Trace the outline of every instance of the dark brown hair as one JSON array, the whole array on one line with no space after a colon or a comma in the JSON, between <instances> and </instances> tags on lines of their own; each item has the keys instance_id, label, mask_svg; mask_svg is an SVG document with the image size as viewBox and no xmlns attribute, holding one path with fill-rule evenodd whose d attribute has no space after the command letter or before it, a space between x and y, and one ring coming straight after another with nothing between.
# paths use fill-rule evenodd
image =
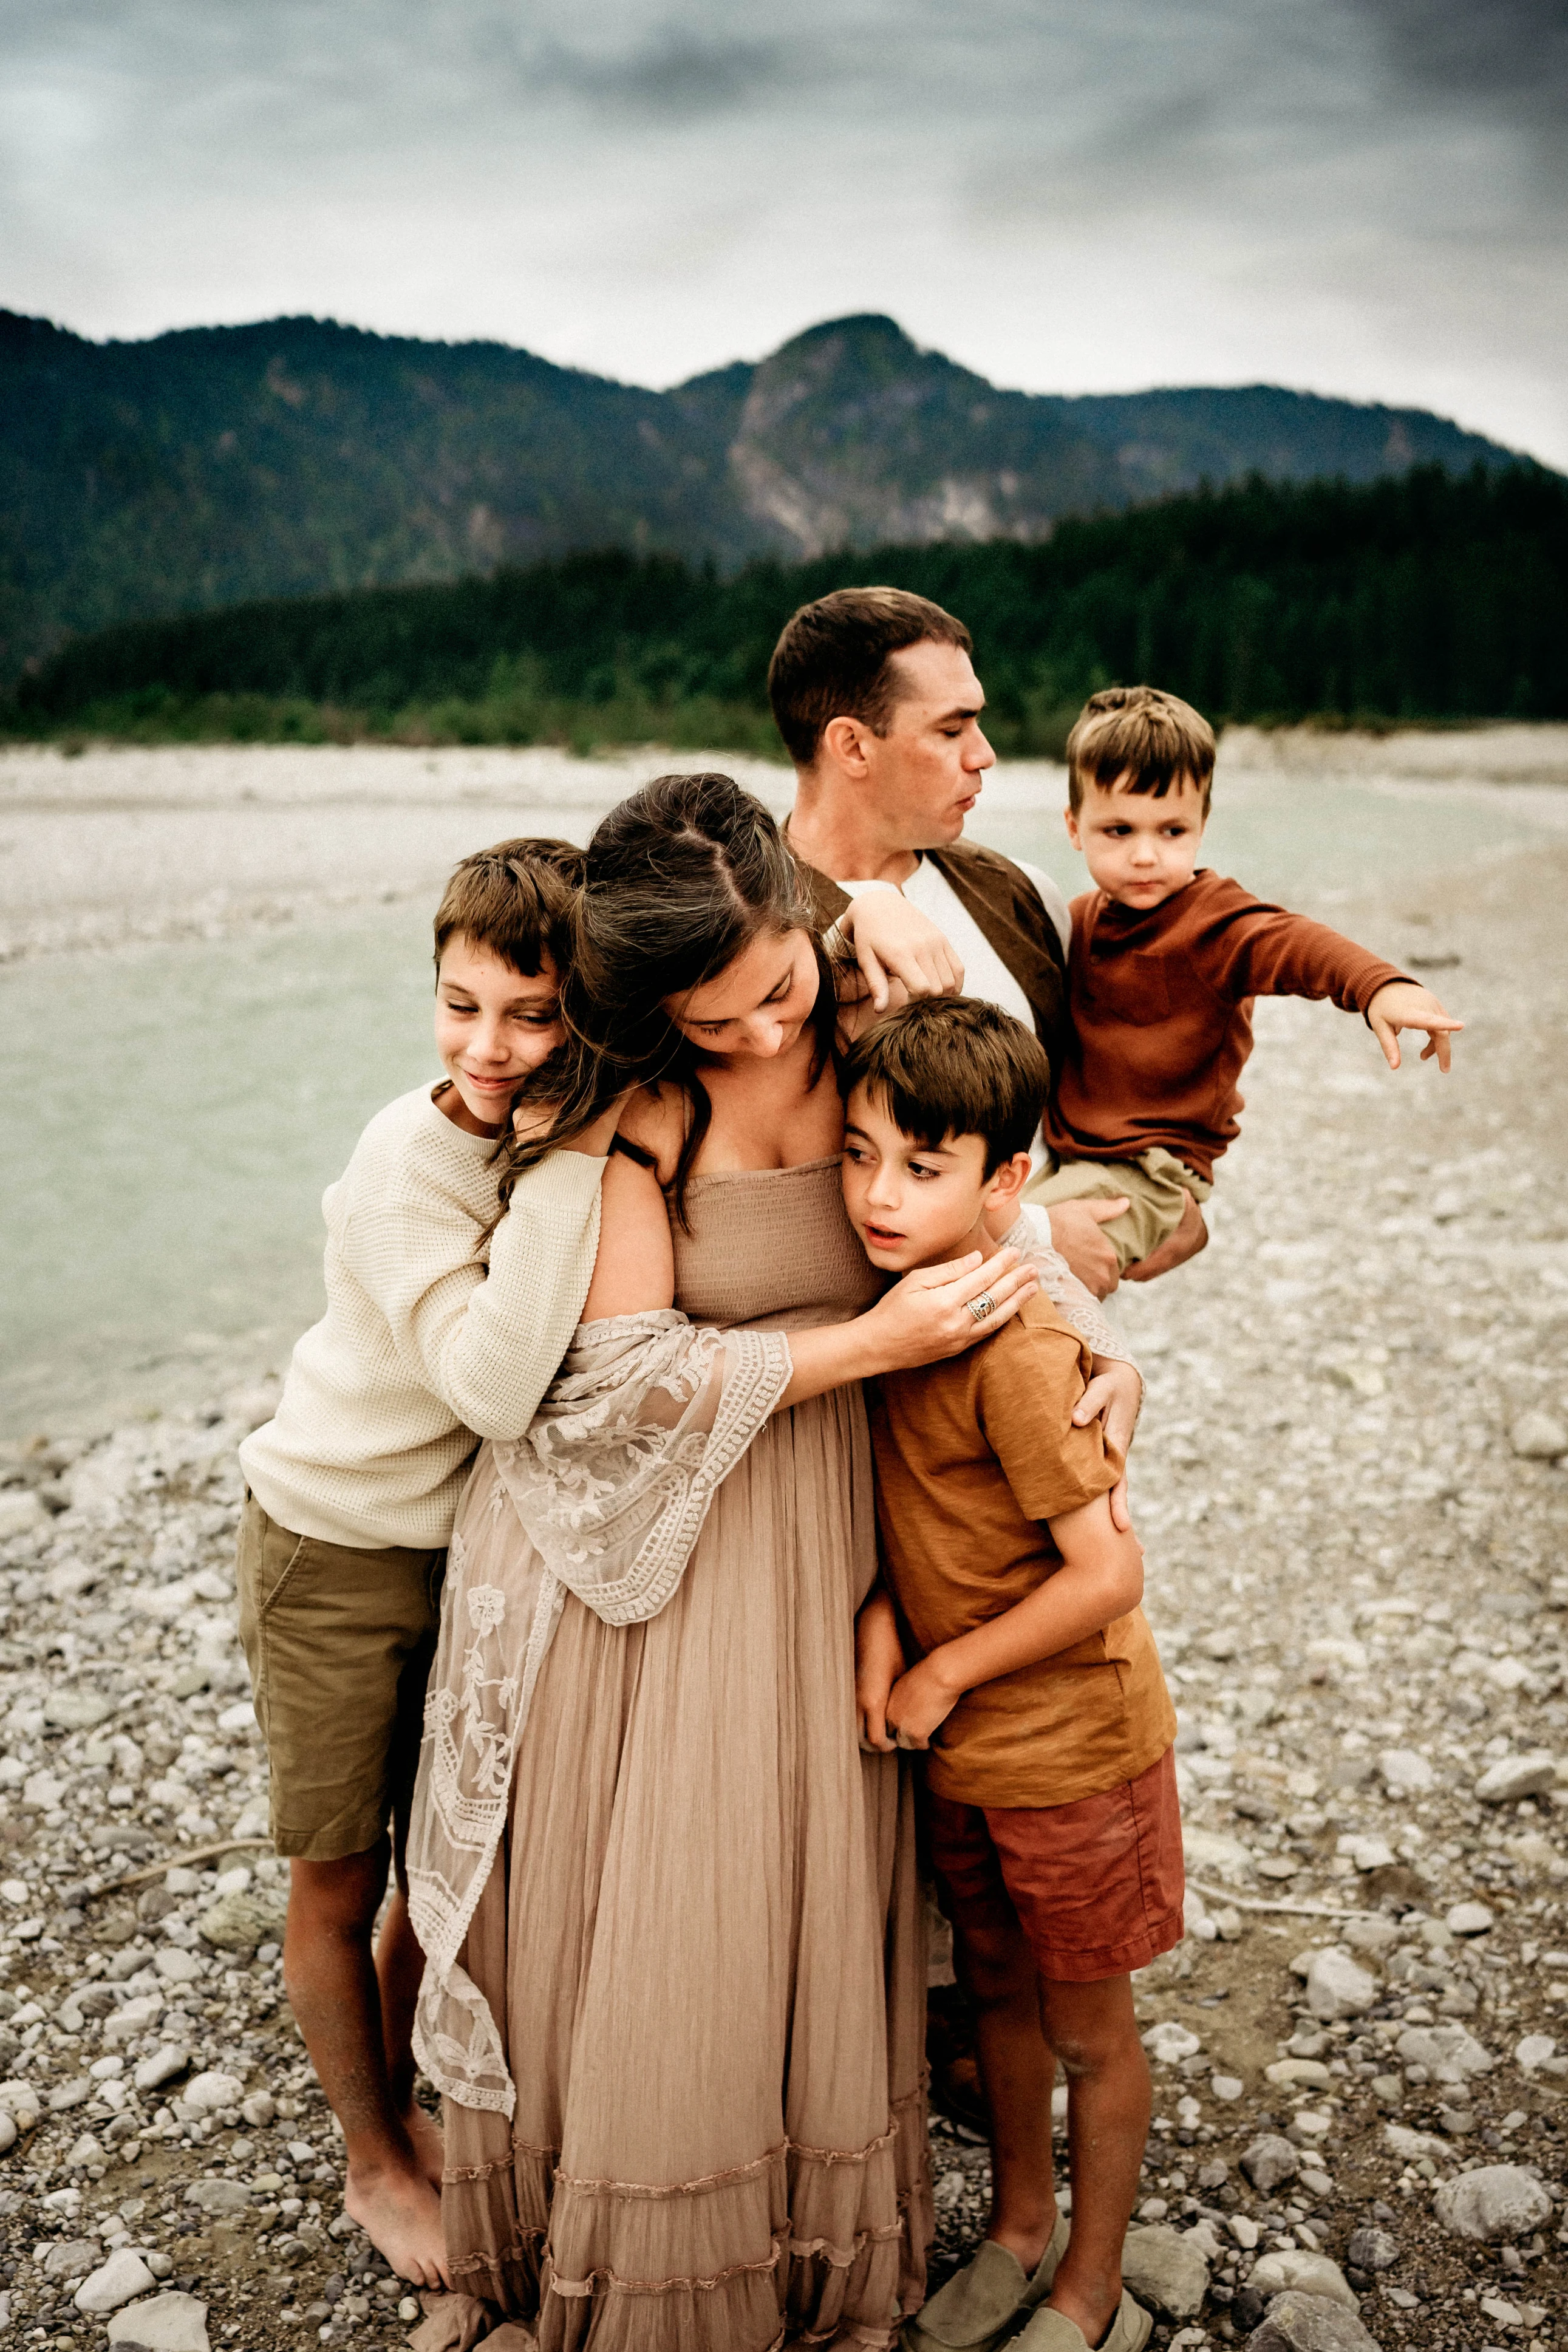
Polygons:
<instances>
[{"instance_id":1,"label":"dark brown hair","mask_svg":"<svg viewBox=\"0 0 1568 2352\"><path fill-rule=\"evenodd\" d=\"M1090 696L1069 734L1067 744L1069 803L1075 814L1080 809L1086 782L1106 790L1128 774L1130 793L1163 797L1185 779L1201 791L1203 813L1208 814L1217 744L1211 726L1194 707L1167 691L1142 685L1108 688Z\"/></svg>"},{"instance_id":2,"label":"dark brown hair","mask_svg":"<svg viewBox=\"0 0 1568 2352\"><path fill-rule=\"evenodd\" d=\"M664 1004L718 977L757 937L802 929L816 939L812 907L789 851L769 810L725 775L698 772L660 777L612 809L589 841L583 889L574 900L561 999L568 1042L529 1080L524 1098L553 1108L552 1126L544 1136L502 1142L500 1197L504 1208L520 1174L588 1127L617 1096L632 1087L665 1081L681 1086L690 1109L672 1187L675 1212L684 1225L689 1172L712 1116L697 1052L664 1011ZM832 974L816 941L820 984L815 1016L819 1069L831 1055L837 1009Z\"/></svg>"},{"instance_id":3,"label":"dark brown hair","mask_svg":"<svg viewBox=\"0 0 1568 2352\"><path fill-rule=\"evenodd\" d=\"M966 626L932 602L893 587L843 588L798 609L784 626L769 664L768 690L774 719L790 756L799 768L815 761L824 729L834 717L856 718L879 736L886 734L898 696L897 674L889 667L890 655L929 640L971 650L972 639Z\"/></svg>"},{"instance_id":4,"label":"dark brown hair","mask_svg":"<svg viewBox=\"0 0 1568 2352\"><path fill-rule=\"evenodd\" d=\"M502 842L463 859L453 871L434 919L434 950L437 971L446 946L461 934L523 976L536 977L547 957L561 972L569 954L571 908L585 867L584 853L574 845L550 837L519 837Z\"/></svg>"},{"instance_id":5,"label":"dark brown hair","mask_svg":"<svg viewBox=\"0 0 1568 2352\"><path fill-rule=\"evenodd\" d=\"M858 1037L843 1059L840 1075L845 1095L859 1085L881 1097L895 1126L930 1150L952 1138L978 1134L987 1146L984 1173L988 1179L1006 1160L1029 1150L1041 1118L1049 1083L1049 1061L1037 1036L1011 1015L986 1001L948 997L911 1000Z\"/></svg>"}]
</instances>

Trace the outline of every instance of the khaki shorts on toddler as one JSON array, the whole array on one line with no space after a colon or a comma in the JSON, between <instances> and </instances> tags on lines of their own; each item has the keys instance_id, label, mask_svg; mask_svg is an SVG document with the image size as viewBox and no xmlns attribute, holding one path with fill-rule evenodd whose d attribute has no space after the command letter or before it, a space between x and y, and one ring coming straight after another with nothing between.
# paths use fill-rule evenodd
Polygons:
<instances>
[{"instance_id":1,"label":"khaki shorts on toddler","mask_svg":"<svg viewBox=\"0 0 1568 2352\"><path fill-rule=\"evenodd\" d=\"M1214 1187L1162 1147L1154 1147L1130 1162L1063 1161L1052 1171L1031 1178L1021 1197L1026 1203L1047 1207L1063 1201L1129 1197L1130 1209L1100 1228L1116 1250L1120 1272L1149 1256L1180 1225L1188 1197L1201 1204L1210 1197Z\"/></svg>"},{"instance_id":2,"label":"khaki shorts on toddler","mask_svg":"<svg viewBox=\"0 0 1568 2352\"><path fill-rule=\"evenodd\" d=\"M392 1822L400 1870L422 1731L425 1688L435 1651L446 1551L393 1547L367 1551L296 1535L274 1521L247 1492L239 1528L237 1559L240 1633L252 1680L255 1711L269 1755L271 1835L279 1855L328 1862L371 1851Z\"/></svg>"}]
</instances>

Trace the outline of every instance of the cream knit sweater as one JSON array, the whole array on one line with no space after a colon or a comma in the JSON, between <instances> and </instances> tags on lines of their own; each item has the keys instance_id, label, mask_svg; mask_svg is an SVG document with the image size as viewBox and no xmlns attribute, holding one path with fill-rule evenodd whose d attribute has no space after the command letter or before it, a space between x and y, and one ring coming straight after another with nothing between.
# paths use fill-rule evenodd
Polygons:
<instances>
[{"instance_id":1,"label":"cream knit sweater","mask_svg":"<svg viewBox=\"0 0 1568 2352\"><path fill-rule=\"evenodd\" d=\"M517 1439L527 1428L579 1322L597 1251L602 1159L563 1150L522 1178L487 1251L481 1235L497 1211L493 1141L463 1132L436 1106L427 1085L393 1102L367 1125L342 1178L324 1193L326 1315L297 1343L276 1417L244 1441L239 1456L250 1489L272 1518L293 1533L362 1549L444 1547L479 1438Z\"/></svg>"}]
</instances>

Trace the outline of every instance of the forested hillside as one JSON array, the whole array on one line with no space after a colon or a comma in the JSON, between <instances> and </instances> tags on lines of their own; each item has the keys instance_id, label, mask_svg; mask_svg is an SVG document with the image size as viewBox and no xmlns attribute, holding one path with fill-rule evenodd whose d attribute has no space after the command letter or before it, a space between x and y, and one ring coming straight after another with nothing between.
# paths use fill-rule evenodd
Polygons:
<instances>
[{"instance_id":1,"label":"forested hillside","mask_svg":"<svg viewBox=\"0 0 1568 2352\"><path fill-rule=\"evenodd\" d=\"M765 664L782 622L798 604L841 583L883 580L933 596L971 625L999 749L1053 749L1082 696L1102 683L1149 678L1179 691L1219 719L1568 717L1568 483L1537 468L1450 478L1433 468L1367 487L1249 485L1059 527L1049 541L889 547L792 565L760 561L730 576L671 558L603 551L458 583L252 604L213 614L125 626L73 643L20 686L12 724L33 732L103 730L151 738L210 734L590 743L628 740L777 748L766 714Z\"/></svg>"},{"instance_id":2,"label":"forested hillside","mask_svg":"<svg viewBox=\"0 0 1568 2352\"><path fill-rule=\"evenodd\" d=\"M847 548L1047 537L1059 520L1244 479L1366 481L1435 462L1456 473L1509 462L1509 453L1435 416L1256 386L1067 399L1007 392L910 341L891 320L863 316L813 328L757 364L738 363L662 394L619 384L496 344L446 345L381 337L308 318L167 334L145 342L96 345L46 322L0 312L0 684L76 634L125 621L268 598L458 579L605 547L712 561L726 572L761 556L794 561Z\"/></svg>"}]
</instances>

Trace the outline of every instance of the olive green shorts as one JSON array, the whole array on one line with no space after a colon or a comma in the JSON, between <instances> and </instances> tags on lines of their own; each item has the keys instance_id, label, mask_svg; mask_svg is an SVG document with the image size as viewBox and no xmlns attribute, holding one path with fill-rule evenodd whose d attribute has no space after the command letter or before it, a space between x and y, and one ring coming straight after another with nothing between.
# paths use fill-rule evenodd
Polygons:
<instances>
[{"instance_id":1,"label":"olive green shorts","mask_svg":"<svg viewBox=\"0 0 1568 2352\"><path fill-rule=\"evenodd\" d=\"M1117 1252L1120 1272L1149 1256L1180 1224L1188 1197L1201 1204L1210 1197L1214 1187L1162 1147L1154 1147L1129 1162L1062 1161L1052 1171L1033 1177L1024 1189L1024 1202L1047 1207L1064 1201L1126 1196L1131 1204L1128 1210L1100 1228Z\"/></svg>"},{"instance_id":2,"label":"olive green shorts","mask_svg":"<svg viewBox=\"0 0 1568 2352\"><path fill-rule=\"evenodd\" d=\"M237 1566L240 1634L251 1675L255 1712L269 1755L271 1835L278 1854L327 1862L371 1851L392 1822L399 1873L422 1732L425 1688L435 1651L446 1551L395 1548L363 1550L299 1536L276 1523L247 1491L238 1532Z\"/></svg>"}]
</instances>

